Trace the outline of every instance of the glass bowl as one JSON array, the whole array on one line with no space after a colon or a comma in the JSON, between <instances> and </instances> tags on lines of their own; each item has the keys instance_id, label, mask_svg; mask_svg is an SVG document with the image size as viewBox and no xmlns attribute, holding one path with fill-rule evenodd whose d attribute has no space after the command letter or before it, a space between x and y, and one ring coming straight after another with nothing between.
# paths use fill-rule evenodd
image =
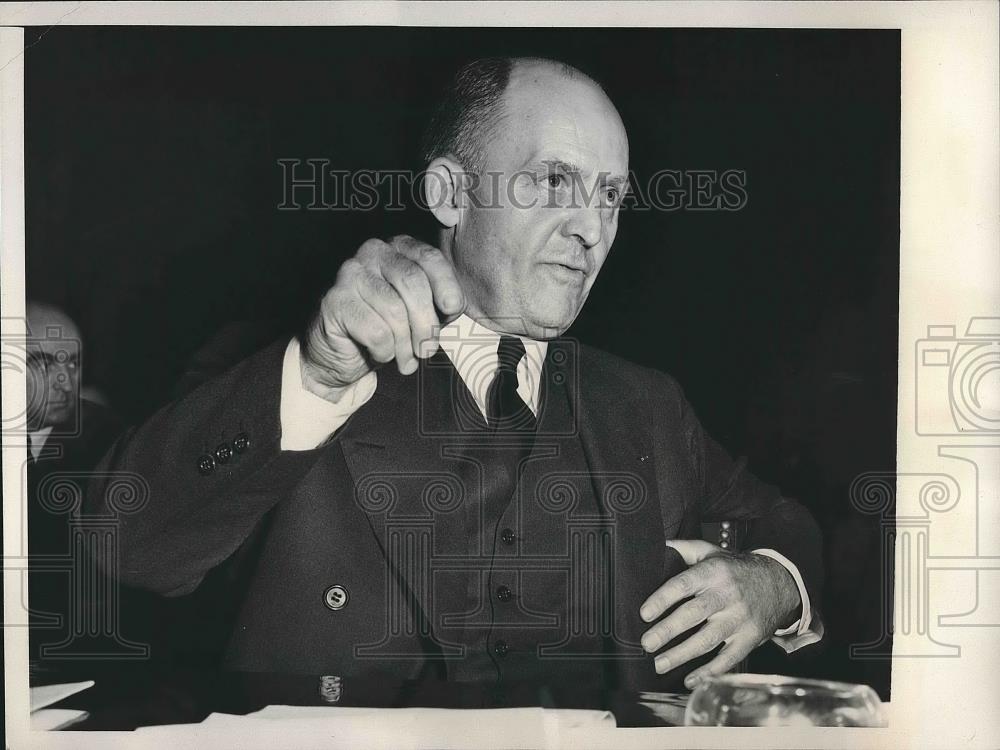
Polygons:
<instances>
[{"instance_id":1,"label":"glass bowl","mask_svg":"<svg viewBox=\"0 0 1000 750\"><path fill-rule=\"evenodd\" d=\"M685 712L685 726L700 726L805 727L812 726L835 727L884 727L885 723L881 701L869 686L847 683L759 674L730 674L711 678L699 685L690 696Z\"/></svg>"}]
</instances>

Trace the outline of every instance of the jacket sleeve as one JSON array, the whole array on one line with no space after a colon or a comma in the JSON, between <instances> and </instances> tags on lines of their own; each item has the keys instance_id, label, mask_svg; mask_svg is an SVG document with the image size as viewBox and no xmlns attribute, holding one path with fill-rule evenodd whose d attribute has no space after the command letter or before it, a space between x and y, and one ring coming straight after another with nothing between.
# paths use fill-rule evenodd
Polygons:
<instances>
[{"instance_id":1,"label":"jacket sleeve","mask_svg":"<svg viewBox=\"0 0 1000 750\"><path fill-rule=\"evenodd\" d=\"M113 517L117 526L117 556L98 562L126 584L174 597L192 592L208 572L231 556L273 506L290 495L318 458L320 450L281 452L280 408L282 359L288 341L277 342L155 413L147 422L122 434L102 460L88 486L83 515ZM132 483L133 501L126 507L121 498L123 477Z\"/></svg>"},{"instance_id":2,"label":"jacket sleeve","mask_svg":"<svg viewBox=\"0 0 1000 750\"><path fill-rule=\"evenodd\" d=\"M747 521L747 535L740 547L747 549L774 549L798 567L814 610L820 601L823 582L822 536L818 526L810 513L801 503L783 496L779 489L760 480L747 470L744 459L734 460L727 451L707 434L677 384L671 378L667 379L673 405L669 410L682 431L697 489L698 507L693 509L702 522Z\"/></svg>"}]
</instances>

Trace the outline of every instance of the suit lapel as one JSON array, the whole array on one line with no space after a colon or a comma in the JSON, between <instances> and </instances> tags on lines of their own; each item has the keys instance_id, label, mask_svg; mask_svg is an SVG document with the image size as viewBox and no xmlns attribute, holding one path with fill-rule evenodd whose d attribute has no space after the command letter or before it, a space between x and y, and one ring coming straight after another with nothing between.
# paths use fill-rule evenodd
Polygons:
<instances>
[{"instance_id":1,"label":"suit lapel","mask_svg":"<svg viewBox=\"0 0 1000 750\"><path fill-rule=\"evenodd\" d=\"M402 377L392 363L378 372L378 386L370 401L357 411L343 427L337 439L352 479L352 500L367 518L372 531L392 570L392 574L426 614L432 612L432 593L429 587L432 537L434 522L433 507L468 498L468 481L454 459L442 455L443 437L461 430L458 424L462 406L457 406L453 393L455 372L446 355L440 352L421 364L417 374Z\"/></svg>"},{"instance_id":2,"label":"suit lapel","mask_svg":"<svg viewBox=\"0 0 1000 750\"><path fill-rule=\"evenodd\" d=\"M603 513L612 520L615 535L613 572L614 612L614 647L619 654L636 658L632 666L622 663L624 673L653 671L642 660L650 659L637 646L646 626L638 616L639 608L648 596L668 578L684 568L683 560L664 544L665 510L661 505L671 499L660 497L657 475L659 457L655 455L650 409L644 394L618 372L600 364L593 355L572 342L561 342L566 349L564 370L581 441L591 474L595 493Z\"/></svg>"},{"instance_id":3,"label":"suit lapel","mask_svg":"<svg viewBox=\"0 0 1000 750\"><path fill-rule=\"evenodd\" d=\"M598 367L577 344L559 341L566 353L563 367L579 434L592 476L595 492L603 513L615 518L617 523L624 524L630 533L628 546L652 544L663 547L663 525L656 479L656 462L647 407L641 394L614 373Z\"/></svg>"}]
</instances>

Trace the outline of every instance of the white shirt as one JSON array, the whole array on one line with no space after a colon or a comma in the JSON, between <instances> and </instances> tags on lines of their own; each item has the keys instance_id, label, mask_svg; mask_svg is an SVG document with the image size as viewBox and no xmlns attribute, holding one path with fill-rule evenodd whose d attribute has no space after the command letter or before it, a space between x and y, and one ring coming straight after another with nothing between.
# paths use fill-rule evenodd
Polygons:
<instances>
[{"instance_id":1,"label":"white shirt","mask_svg":"<svg viewBox=\"0 0 1000 750\"><path fill-rule=\"evenodd\" d=\"M29 432L30 451L33 459L37 460L41 454L47 441L53 429L52 425L35 431Z\"/></svg>"},{"instance_id":2,"label":"white shirt","mask_svg":"<svg viewBox=\"0 0 1000 750\"><path fill-rule=\"evenodd\" d=\"M306 390L302 384L299 342L293 338L286 349L283 366L280 404L281 450L312 450L325 441L371 398L377 386L377 374L372 371L343 391L340 401L334 404ZM465 315L461 316L441 329L439 340L441 348L452 362L485 417L487 413L487 392L498 367L499 333L486 328ZM781 554L771 549L757 549L752 552L774 559L786 568L796 583L802 604L802 615L796 623L776 632L772 640L786 651L790 652L821 639L823 632L822 623L818 621L814 629L809 597L797 567ZM547 349L547 342L520 337L525 347L525 354L517 366L518 394L537 417L542 367Z\"/></svg>"}]
</instances>

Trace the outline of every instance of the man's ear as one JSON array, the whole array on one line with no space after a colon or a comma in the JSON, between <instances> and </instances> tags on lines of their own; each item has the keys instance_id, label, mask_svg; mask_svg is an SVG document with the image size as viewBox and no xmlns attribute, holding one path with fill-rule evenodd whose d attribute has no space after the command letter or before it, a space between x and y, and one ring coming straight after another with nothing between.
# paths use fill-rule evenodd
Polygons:
<instances>
[{"instance_id":1,"label":"man's ear","mask_svg":"<svg viewBox=\"0 0 1000 750\"><path fill-rule=\"evenodd\" d=\"M461 195L465 188L466 173L456 161L448 157L436 157L428 166L423 179L423 195L428 207L440 224L447 228L453 228L458 224L464 199Z\"/></svg>"}]
</instances>

